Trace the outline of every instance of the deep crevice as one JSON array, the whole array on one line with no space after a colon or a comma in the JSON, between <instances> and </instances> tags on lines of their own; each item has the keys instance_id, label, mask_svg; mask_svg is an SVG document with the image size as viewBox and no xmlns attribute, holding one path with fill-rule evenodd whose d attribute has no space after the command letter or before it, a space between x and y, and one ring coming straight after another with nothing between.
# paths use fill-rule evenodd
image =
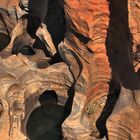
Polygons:
<instances>
[{"instance_id":1,"label":"deep crevice","mask_svg":"<svg viewBox=\"0 0 140 140\"><path fill-rule=\"evenodd\" d=\"M110 83L110 87L107 100L104 108L96 123L96 125L102 136L106 136L108 140L106 122L109 117L111 114L118 99L120 92L120 88L121 90L120 84L125 87L129 89L133 89L137 87L134 87L131 80L133 80L135 73L131 61L132 63L132 53L131 55L132 49L132 40L131 35L128 24L128 1L126 0L117 0L119 1L113 0L109 0L109 4L110 18L108 30L107 29L106 46L107 54L110 65L112 72L112 80ZM129 76L127 75L129 72Z\"/></svg>"},{"instance_id":2,"label":"deep crevice","mask_svg":"<svg viewBox=\"0 0 140 140\"><path fill-rule=\"evenodd\" d=\"M26 129L27 134L30 139L31 140L44 140L48 139L55 140L62 140L63 138L62 130L61 126L64 120L67 118L71 111L72 105L72 99L73 101L72 94L73 96L71 89L68 93L69 98L68 99L66 105L64 106L57 104L58 100L58 98L56 92L53 90L46 90L46 91L42 93L39 97L39 101L41 105L37 108L31 113L29 118L27 122Z\"/></svg>"}]
</instances>

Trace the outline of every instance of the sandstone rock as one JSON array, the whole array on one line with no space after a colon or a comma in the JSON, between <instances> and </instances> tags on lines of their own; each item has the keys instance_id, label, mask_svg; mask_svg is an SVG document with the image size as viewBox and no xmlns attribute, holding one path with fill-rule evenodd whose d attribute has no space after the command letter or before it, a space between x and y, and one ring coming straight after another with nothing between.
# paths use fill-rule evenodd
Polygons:
<instances>
[{"instance_id":1,"label":"sandstone rock","mask_svg":"<svg viewBox=\"0 0 140 140\"><path fill-rule=\"evenodd\" d=\"M77 0L73 1L67 0L64 5L65 9L66 23L67 31L65 35L64 44L65 47L60 46L61 48L61 52L65 48L67 48L76 53L76 54L79 59L80 63L70 65L71 70L74 76L77 81L75 87L75 92L74 101L77 105L77 107L73 104L71 113L64 123L64 131L65 135L69 137L73 135L78 139L91 139L90 134L92 131L96 131L96 123L95 125L97 119L100 115L104 106L99 105L106 102L106 97L108 93L109 87L108 83L110 80L110 69L106 53L106 49L105 42L107 34L107 30L109 22L109 3L105 0L101 2L99 1L79 1ZM83 93L80 90L79 94L77 91L79 82L85 84L81 86L86 88ZM69 66L69 63L74 62L68 57L66 53L67 62L66 62ZM77 75L76 72L78 65L80 69ZM79 112L75 111L78 107L81 111ZM80 82L81 78L83 80ZM77 127L77 131L75 130Z\"/></svg>"},{"instance_id":2,"label":"sandstone rock","mask_svg":"<svg viewBox=\"0 0 140 140\"><path fill-rule=\"evenodd\" d=\"M1 81L1 89L0 87L1 95L1 102L3 106L4 110L4 113L2 113L1 121L2 125L0 133L0 138L2 138L6 140L12 139L13 140L19 140L26 139L26 137L20 132L21 128L23 129L22 131L25 135L25 130L26 122L30 114L33 110L33 109L37 107L36 104L38 97L44 90L49 89L57 90L58 93L63 91L63 95L59 94L60 98L63 97L67 98L65 92L72 83L72 77L69 71L67 66L63 63L56 64L51 67L44 69L38 69L35 63L34 63L30 61L24 56L14 56L14 55L5 60L1 59L0 61Z\"/></svg>"},{"instance_id":3,"label":"sandstone rock","mask_svg":"<svg viewBox=\"0 0 140 140\"><path fill-rule=\"evenodd\" d=\"M69 108L70 114L63 124L64 139L75 140L85 139L86 140L95 139L100 137L106 135L108 129L109 138L112 139L111 128L118 132L118 128L110 120L118 120L122 117L122 123L130 121L126 118L127 107L123 106L126 111L121 112L120 107L122 105L117 103L123 99L118 99L119 93L123 96L123 92L120 93L120 89L130 89L124 91L132 94L134 91L139 89L139 82L135 71L139 72L139 4L138 0L109 0L96 1L90 0L86 1L82 0L64 0L64 6L66 26L65 38L64 35L65 30L64 27L63 10L63 1L60 0L62 8L58 3L55 5L53 0L49 10L53 12L48 15L48 19L46 19L46 24L48 24L48 30L41 30L41 26L37 33L37 34L41 41L49 45L47 49L54 55L58 50L64 62L53 64L54 65L49 64L49 59L42 50L32 49L36 54L32 56L14 55L8 54L10 56L1 58L0 62L1 102L2 106L1 115L1 125L0 138L7 140L22 140L26 139L26 123L31 112L39 105L38 100L38 96L46 89L56 90L59 97L59 103L65 105L66 99L70 100ZM2 16L0 23L0 29L3 38L8 37L11 37L11 41L7 38L4 48L10 42L9 46L7 48L11 49L16 41L16 37L19 37L20 46L28 45L32 47L35 40L31 39L32 38L23 32L27 30L23 20L17 19L25 13L18 7L18 1L4 1L6 2L0 1L0 7L1 5L0 13ZM56 16L52 17L54 8L58 9L57 14L60 15L59 21ZM113 113L118 109L122 116L117 118L117 115ZM136 112L135 106L129 106L132 111L131 115ZM130 98L125 101L129 104L134 98ZM139 96L135 94L133 95L137 98L136 103L139 102ZM12 15L14 10L17 12L18 17ZM1 51L1 56L6 56L7 54ZM135 135L139 132L137 131L130 131ZM136 117L137 123L139 116L137 112ZM57 48L58 43L64 38L64 39ZM106 122L109 116L109 118L106 130ZM135 123L131 123L135 129L136 127ZM12 19L12 23L10 23L10 19L8 13ZM54 22L59 25L55 27ZM133 62L133 51L135 60ZM118 139L119 133L116 133ZM53 37L50 36L49 31ZM59 13L59 7L61 12ZM117 98L118 100L116 105Z\"/></svg>"}]
</instances>

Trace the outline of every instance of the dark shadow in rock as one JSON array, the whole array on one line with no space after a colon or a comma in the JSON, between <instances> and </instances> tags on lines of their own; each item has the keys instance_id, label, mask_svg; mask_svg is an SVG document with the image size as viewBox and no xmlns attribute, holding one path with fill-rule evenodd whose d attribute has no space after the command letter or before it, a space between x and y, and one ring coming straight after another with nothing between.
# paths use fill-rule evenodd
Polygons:
<instances>
[{"instance_id":1,"label":"dark shadow in rock","mask_svg":"<svg viewBox=\"0 0 140 140\"><path fill-rule=\"evenodd\" d=\"M9 35L3 34L5 33L0 33L0 52L6 48L10 42L10 38Z\"/></svg>"},{"instance_id":2,"label":"dark shadow in rock","mask_svg":"<svg viewBox=\"0 0 140 140\"><path fill-rule=\"evenodd\" d=\"M64 111L64 107L61 105L59 105L57 104L58 100L57 96L55 92L56 91L45 91L40 95L39 100L41 104L41 106L35 109L31 114L28 120L26 128L27 134L29 136L30 140L44 140L48 139L53 140L62 140L62 132L61 125L64 119L63 117Z\"/></svg>"},{"instance_id":3,"label":"dark shadow in rock","mask_svg":"<svg viewBox=\"0 0 140 140\"><path fill-rule=\"evenodd\" d=\"M12 54L14 54L18 55L20 53L24 55L34 55L35 53L35 52L32 47L33 43L32 44L33 40L29 35L28 33L24 32L23 34L16 37L13 44L14 44L12 50Z\"/></svg>"},{"instance_id":4,"label":"dark shadow in rock","mask_svg":"<svg viewBox=\"0 0 140 140\"><path fill-rule=\"evenodd\" d=\"M44 21L44 22L47 26L48 30L50 33L52 37L55 47L56 45L56 50L58 45L64 38L64 34L66 30L65 17L64 19L65 14L64 11L64 7L62 7L62 6L59 2L59 0L50 0L48 6L48 11L46 15L46 17Z\"/></svg>"},{"instance_id":5,"label":"dark shadow in rock","mask_svg":"<svg viewBox=\"0 0 140 140\"><path fill-rule=\"evenodd\" d=\"M57 96L55 91L51 90L47 90L41 94L39 98L39 103L40 101L41 106L35 109L31 114L27 122L26 129L27 134L30 139L31 140L44 140L48 139L53 140L62 140L63 138L62 130L61 126L63 122L70 113L71 111L72 100L70 99L74 99L72 97L72 93L69 93L69 99L68 99L66 104L65 107L57 104L58 100ZM71 91L72 90L68 91L71 92Z\"/></svg>"},{"instance_id":6,"label":"dark shadow in rock","mask_svg":"<svg viewBox=\"0 0 140 140\"><path fill-rule=\"evenodd\" d=\"M116 103L120 93L120 85L117 83L112 81L111 83L110 81L110 87L107 99L104 107L102 112L96 122L96 126L99 131L101 135L101 137L107 136L107 133L106 122L108 118L111 114Z\"/></svg>"},{"instance_id":7,"label":"dark shadow in rock","mask_svg":"<svg viewBox=\"0 0 140 140\"><path fill-rule=\"evenodd\" d=\"M72 110L73 101L75 93L75 84L72 84L68 91L68 98L64 108L66 109L64 109L65 111L65 115L64 113L66 119L70 114Z\"/></svg>"},{"instance_id":8,"label":"dark shadow in rock","mask_svg":"<svg viewBox=\"0 0 140 140\"><path fill-rule=\"evenodd\" d=\"M49 62L51 65L57 63L64 61L63 60L58 52L52 57L52 58L50 62Z\"/></svg>"},{"instance_id":9,"label":"dark shadow in rock","mask_svg":"<svg viewBox=\"0 0 140 140\"><path fill-rule=\"evenodd\" d=\"M133 66L132 47L132 38L129 27L128 22L128 1L126 0L117 0L119 1L113 0L109 0L109 4L110 18L108 30L107 29L106 46L107 54L110 65L112 72L112 80L110 84L110 89L109 91L107 100L104 108L96 123L98 129L104 137L105 134L108 137L107 135L106 122L109 117L111 114L118 99L120 91L120 85L126 88L126 89L135 90L139 89L139 83ZM114 84L113 80L114 81L116 82Z\"/></svg>"},{"instance_id":10,"label":"dark shadow in rock","mask_svg":"<svg viewBox=\"0 0 140 140\"><path fill-rule=\"evenodd\" d=\"M31 46L25 45L27 46L20 47L22 46L14 46L14 50L13 48L12 53L18 55L20 53L24 55L28 55L26 56L30 55L34 55L35 53Z\"/></svg>"},{"instance_id":11,"label":"dark shadow in rock","mask_svg":"<svg viewBox=\"0 0 140 140\"><path fill-rule=\"evenodd\" d=\"M56 48L57 48L58 44L64 39L65 28L66 24L65 26L64 10L63 7L59 2L58 0L44 0L40 1L34 0L29 0L28 4L28 8L30 15L28 15L28 27L27 25L28 31L31 35L31 36L35 36L35 32L42 22L45 24L46 24L48 30L51 35L53 42Z\"/></svg>"},{"instance_id":12,"label":"dark shadow in rock","mask_svg":"<svg viewBox=\"0 0 140 140\"><path fill-rule=\"evenodd\" d=\"M25 16L28 20L27 29L28 32L32 38L36 38L36 40L34 46L40 46L43 50L45 52L46 56L50 56L49 55L43 44L38 38L35 34L39 26L43 23L46 25L49 32L52 38L53 43L57 50L57 55L56 53L54 57L52 57L52 61L49 63L52 64L62 61L62 60L58 52L58 45L64 38L64 34L66 30L65 20L64 15L65 17L64 11L63 2L62 0L60 4L58 0L44 0L40 1L36 0L29 0L28 5L28 7L29 15L25 15Z\"/></svg>"},{"instance_id":13,"label":"dark shadow in rock","mask_svg":"<svg viewBox=\"0 0 140 140\"><path fill-rule=\"evenodd\" d=\"M128 1L126 0L120 1L110 0L110 4L109 8L110 12L110 20L107 34L106 41L106 45L107 53L111 69L112 69L112 75L113 79L116 79L121 85L127 89L134 90L140 89L139 82L134 69L133 62L132 46L133 44L132 40L132 36L130 32L128 20Z\"/></svg>"},{"instance_id":14,"label":"dark shadow in rock","mask_svg":"<svg viewBox=\"0 0 140 140\"><path fill-rule=\"evenodd\" d=\"M47 50L45 45L37 36L36 39L33 45L33 48L38 49L39 49L43 50L45 54L47 57L51 57L51 56Z\"/></svg>"},{"instance_id":15,"label":"dark shadow in rock","mask_svg":"<svg viewBox=\"0 0 140 140\"><path fill-rule=\"evenodd\" d=\"M50 58L49 64L51 65L56 63L61 62L63 61L59 53L58 52L53 56L50 55L46 48L45 44L37 37L36 38L36 39L34 43L33 48L39 49L43 50L46 56Z\"/></svg>"}]
</instances>

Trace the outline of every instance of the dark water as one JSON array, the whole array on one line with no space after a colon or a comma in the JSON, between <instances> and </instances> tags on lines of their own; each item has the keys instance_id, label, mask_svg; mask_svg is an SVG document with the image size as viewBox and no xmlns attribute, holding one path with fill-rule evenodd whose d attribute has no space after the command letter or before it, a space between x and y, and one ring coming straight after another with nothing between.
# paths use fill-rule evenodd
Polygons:
<instances>
[{"instance_id":1,"label":"dark water","mask_svg":"<svg viewBox=\"0 0 140 140\"><path fill-rule=\"evenodd\" d=\"M53 105L51 104L44 107L39 107L32 112L27 123L26 130L27 130L27 134L30 139L31 140L62 140L62 132L61 125L64 119L64 107L59 105Z\"/></svg>"}]
</instances>

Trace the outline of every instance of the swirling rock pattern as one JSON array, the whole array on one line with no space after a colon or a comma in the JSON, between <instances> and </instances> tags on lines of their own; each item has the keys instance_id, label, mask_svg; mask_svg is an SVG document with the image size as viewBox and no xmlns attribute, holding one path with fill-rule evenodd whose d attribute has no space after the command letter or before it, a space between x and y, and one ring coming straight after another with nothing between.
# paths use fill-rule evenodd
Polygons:
<instances>
[{"instance_id":1,"label":"swirling rock pattern","mask_svg":"<svg viewBox=\"0 0 140 140\"><path fill-rule=\"evenodd\" d=\"M78 140L83 139L88 140L103 136L108 134L108 139L113 140L118 139L123 140L132 139L136 140L139 139L139 96L139 77L136 75L135 70L139 75L139 4L138 0L86 0L64 0L64 8L65 13L66 29L64 40L59 44L58 49L63 61L52 65L49 64L49 60L42 50L34 49L35 55L33 56L14 55L3 57L5 55L4 50L0 52L1 57L0 62L0 80L1 86L0 90L1 106L1 125L0 138L7 140L22 140L26 139L26 123L31 112L39 105L38 100L39 95L46 89L55 90L60 98L59 103L65 104L61 98L74 100L71 106L71 113L62 125L63 129L64 139L73 140ZM23 26L24 21L18 18L25 13L19 7L19 1L6 0L8 1L0 1L1 10L0 11L0 32L4 42L1 46L4 47L8 46L13 47L14 42L20 42L20 38L16 41L15 38L20 35L23 36L23 32L27 28L18 28ZM47 42L54 52L56 51L49 33L46 29L43 31L38 30L37 36L41 37L41 41ZM34 42L30 37L25 35L20 45L29 44L32 46ZM51 27L51 22L47 21L49 25ZM60 0L62 6L63 6L63 2ZM9 22L11 18L13 22ZM68 91L70 94L66 95ZM40 67L42 65L46 67Z\"/></svg>"},{"instance_id":2,"label":"swirling rock pattern","mask_svg":"<svg viewBox=\"0 0 140 140\"><path fill-rule=\"evenodd\" d=\"M79 0L71 1L67 0L64 5L65 9L66 23L67 31L65 35L64 44L65 47L71 50L74 51L79 58L82 64L82 70L78 80L77 81L75 89L76 91L78 84L78 82L81 78L84 79L85 83L82 87L86 86L84 92L79 91L79 93L75 93L74 101L77 103L80 108L80 112L75 110L76 107L73 103L73 109L70 115L64 123L64 133L66 130L66 135L73 135L77 139L91 139L90 134L92 131L96 131L95 123L101 112L104 106L106 99L106 95L108 94L109 86L108 82L110 81L111 75L111 71L109 66L108 59L106 53L106 49L105 42L107 34L107 30L109 22L109 4L107 0L99 1L77 1ZM75 65L71 71L74 71L73 74L77 79L76 71L77 69ZM84 97L81 101L79 96L83 96ZM60 47L63 49L64 47ZM68 61L72 62L71 60Z\"/></svg>"},{"instance_id":3,"label":"swirling rock pattern","mask_svg":"<svg viewBox=\"0 0 140 140\"><path fill-rule=\"evenodd\" d=\"M1 65L0 69L1 73L1 102L4 107L4 113L2 113L2 119L1 121L2 125L0 133L0 138L7 139L5 140L12 139L18 139L16 140L22 139L20 132L21 127L18 123L24 122L23 123L22 125L23 129L25 135L24 121L26 123L27 120L32 110L36 107L36 103L40 94L47 89L52 89L58 91L58 93L63 91L63 94L59 94L60 98L61 96L67 98L66 94L64 94L71 85L73 81L72 77L69 71L67 66L63 63L56 64L45 69L38 69L36 65L37 64L30 61L25 57L23 56L16 56L14 55L5 60L1 59L0 65ZM20 119L15 119L18 118Z\"/></svg>"}]
</instances>

